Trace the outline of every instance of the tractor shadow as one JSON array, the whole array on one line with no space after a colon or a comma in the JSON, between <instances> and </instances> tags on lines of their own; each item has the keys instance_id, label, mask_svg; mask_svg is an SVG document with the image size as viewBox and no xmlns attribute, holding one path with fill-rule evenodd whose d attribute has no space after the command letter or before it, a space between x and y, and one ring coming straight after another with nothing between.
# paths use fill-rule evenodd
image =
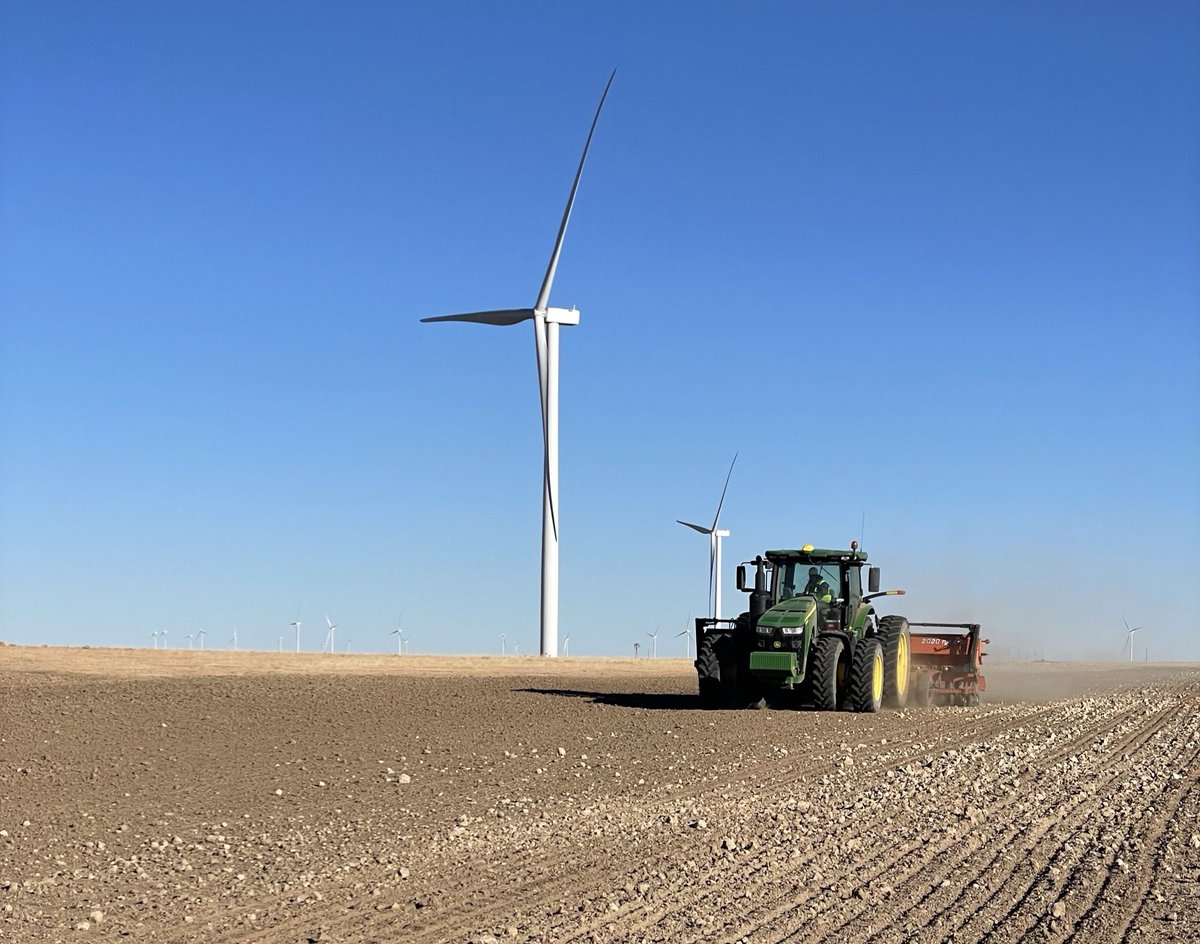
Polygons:
<instances>
[{"instance_id":1,"label":"tractor shadow","mask_svg":"<svg viewBox=\"0 0 1200 944\"><path fill-rule=\"evenodd\" d=\"M689 710L704 711L696 695L679 693L619 693L586 691L567 689L526 688L517 690L524 693L583 699L599 704L625 708L656 710Z\"/></svg>"}]
</instances>

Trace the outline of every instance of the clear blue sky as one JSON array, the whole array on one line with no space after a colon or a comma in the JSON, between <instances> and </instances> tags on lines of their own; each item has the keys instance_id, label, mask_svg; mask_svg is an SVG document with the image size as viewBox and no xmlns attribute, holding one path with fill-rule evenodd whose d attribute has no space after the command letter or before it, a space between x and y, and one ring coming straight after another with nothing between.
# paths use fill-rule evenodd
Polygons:
<instances>
[{"instance_id":1,"label":"clear blue sky","mask_svg":"<svg viewBox=\"0 0 1200 944\"><path fill-rule=\"evenodd\" d=\"M910 619L978 619L1000 649L1030 648L1049 657L1120 657L1124 618L1144 624L1151 657L1200 658L1200 365L1200 9L1193 3L602 3L207 3L4 3L0 41L0 639L22 643L144 645L162 628L173 645L203 626L210 643L272 648L301 603L306 647L318 646L326 610L355 650L385 649L400 613L418 651L492 651L501 632L536 651L540 517L540 431L531 330L418 324L423 315L533 303L590 117L610 69L618 69L578 199L552 302L581 308L582 326L564 331L562 363L562 629L575 653L624 653L661 625L660 653L683 650L674 634L705 607L707 544L673 520L711 518L730 457L741 451L725 508L727 609L739 607L731 565L767 547L849 543L866 512L865 544Z\"/></svg>"}]
</instances>

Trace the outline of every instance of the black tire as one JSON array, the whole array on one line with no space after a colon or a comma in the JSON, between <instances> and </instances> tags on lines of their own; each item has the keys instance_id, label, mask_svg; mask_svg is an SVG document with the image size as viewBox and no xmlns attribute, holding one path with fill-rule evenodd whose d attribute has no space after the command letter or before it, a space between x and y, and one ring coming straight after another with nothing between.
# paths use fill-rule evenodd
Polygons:
<instances>
[{"instance_id":1,"label":"black tire","mask_svg":"<svg viewBox=\"0 0 1200 944\"><path fill-rule=\"evenodd\" d=\"M878 638L861 638L854 641L848 682L847 705L852 711L862 713L876 713L882 707L884 695L884 665L883 650Z\"/></svg>"},{"instance_id":2,"label":"black tire","mask_svg":"<svg viewBox=\"0 0 1200 944\"><path fill-rule=\"evenodd\" d=\"M839 667L845 660L845 646L842 637L834 635L822 635L815 640L809 662L811 673L810 693L814 709L833 712L838 709L840 700Z\"/></svg>"},{"instance_id":3,"label":"black tire","mask_svg":"<svg viewBox=\"0 0 1200 944\"><path fill-rule=\"evenodd\" d=\"M906 618L901 616L885 616L880 619L878 637L882 645L885 675L884 680L884 702L888 707L902 708L906 705L909 693L911 656L911 648L909 624Z\"/></svg>"},{"instance_id":4,"label":"black tire","mask_svg":"<svg viewBox=\"0 0 1200 944\"><path fill-rule=\"evenodd\" d=\"M702 638L695 661L698 677L699 694L702 706L706 708L717 708L724 707L728 701L726 689L722 681L721 664L716 637L710 635Z\"/></svg>"}]
</instances>

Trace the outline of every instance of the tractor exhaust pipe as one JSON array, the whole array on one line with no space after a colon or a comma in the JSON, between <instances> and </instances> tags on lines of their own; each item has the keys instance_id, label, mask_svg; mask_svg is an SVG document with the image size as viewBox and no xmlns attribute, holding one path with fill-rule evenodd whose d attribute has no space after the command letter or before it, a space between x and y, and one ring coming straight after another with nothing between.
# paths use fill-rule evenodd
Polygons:
<instances>
[{"instance_id":1,"label":"tractor exhaust pipe","mask_svg":"<svg viewBox=\"0 0 1200 944\"><path fill-rule=\"evenodd\" d=\"M761 555L754 558L755 572L754 587L750 594L748 610L750 632L756 631L758 621L762 614L770 607L770 597L767 585L765 561Z\"/></svg>"}]
</instances>

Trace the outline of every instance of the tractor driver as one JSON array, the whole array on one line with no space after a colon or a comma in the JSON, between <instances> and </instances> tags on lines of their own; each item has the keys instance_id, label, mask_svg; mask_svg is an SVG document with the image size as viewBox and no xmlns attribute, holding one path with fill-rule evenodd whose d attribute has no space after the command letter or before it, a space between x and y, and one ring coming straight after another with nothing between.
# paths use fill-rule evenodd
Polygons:
<instances>
[{"instance_id":1,"label":"tractor driver","mask_svg":"<svg viewBox=\"0 0 1200 944\"><path fill-rule=\"evenodd\" d=\"M813 595L816 591L819 585L824 582L818 568L814 566L810 566L808 573L808 579L803 593L806 595Z\"/></svg>"},{"instance_id":2,"label":"tractor driver","mask_svg":"<svg viewBox=\"0 0 1200 944\"><path fill-rule=\"evenodd\" d=\"M828 582L822 579L814 589L813 593L819 604L827 604L831 603L833 599L831 589Z\"/></svg>"}]
</instances>

